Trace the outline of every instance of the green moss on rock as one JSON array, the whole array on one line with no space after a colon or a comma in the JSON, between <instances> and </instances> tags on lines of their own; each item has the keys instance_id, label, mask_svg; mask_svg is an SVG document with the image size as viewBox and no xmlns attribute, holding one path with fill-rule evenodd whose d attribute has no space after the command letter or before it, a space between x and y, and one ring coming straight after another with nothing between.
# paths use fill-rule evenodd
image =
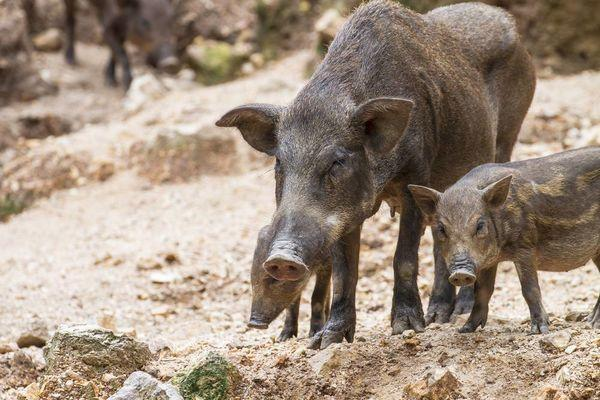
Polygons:
<instances>
[{"instance_id":1,"label":"green moss on rock","mask_svg":"<svg viewBox=\"0 0 600 400\"><path fill-rule=\"evenodd\" d=\"M236 50L234 46L226 42L207 40L202 40L198 38L187 48L187 55L189 64L195 69L199 81L205 84L210 85L221 83L235 78L239 73L240 68L246 58L243 54L239 54Z\"/></svg>"},{"instance_id":2,"label":"green moss on rock","mask_svg":"<svg viewBox=\"0 0 600 400\"><path fill-rule=\"evenodd\" d=\"M225 400L231 398L237 387L240 381L241 377L236 367L230 363L227 359L216 353L210 352L201 361L191 368L177 374L172 380L172 384L176 386L185 400Z\"/></svg>"}]
</instances>

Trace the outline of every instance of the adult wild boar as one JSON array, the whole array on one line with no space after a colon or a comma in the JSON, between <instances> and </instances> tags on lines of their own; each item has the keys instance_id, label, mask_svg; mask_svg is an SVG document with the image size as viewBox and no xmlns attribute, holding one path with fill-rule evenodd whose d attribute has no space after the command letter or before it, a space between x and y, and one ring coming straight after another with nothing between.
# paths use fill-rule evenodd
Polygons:
<instances>
[{"instance_id":1,"label":"adult wild boar","mask_svg":"<svg viewBox=\"0 0 600 400\"><path fill-rule=\"evenodd\" d=\"M325 256L333 257L333 295L330 318L312 344L323 348L334 342L353 341L355 326L355 294L361 225L365 219L373 215L384 201L401 213L398 241L393 264L395 279L391 314L392 334L411 328L421 332L425 324L417 283L419 241L424 228L422 215L407 189L408 184L426 185L438 189L446 188L475 166L492 161L508 161L522 122L532 98L535 83L534 72L528 55L519 40L513 19L501 9L481 4L461 4L437 9L423 16L390 1L376 0L359 7L337 34L323 62L290 105L283 107L265 104L244 105L229 111L217 122L217 126L238 128L247 142L256 149L275 157L276 204L269 256L263 266L275 278L281 280L300 280ZM435 243L435 280L426 321L447 322L455 308L456 296L444 262Z\"/></svg>"},{"instance_id":2,"label":"adult wild boar","mask_svg":"<svg viewBox=\"0 0 600 400\"><path fill-rule=\"evenodd\" d=\"M143 51L146 56L146 62L151 66L167 72L173 72L178 66L178 61L175 55L175 38L173 30L174 9L168 0L89 0L90 4L95 8L103 28L103 34L105 42L110 48L111 54L105 70L105 76L107 83L113 86L117 85L116 72L117 63L122 67L122 84L127 89L132 81L130 62L125 47L125 41L129 40ZM75 30L76 0L65 0L67 41L65 57L69 64L75 64Z\"/></svg>"}]
</instances>

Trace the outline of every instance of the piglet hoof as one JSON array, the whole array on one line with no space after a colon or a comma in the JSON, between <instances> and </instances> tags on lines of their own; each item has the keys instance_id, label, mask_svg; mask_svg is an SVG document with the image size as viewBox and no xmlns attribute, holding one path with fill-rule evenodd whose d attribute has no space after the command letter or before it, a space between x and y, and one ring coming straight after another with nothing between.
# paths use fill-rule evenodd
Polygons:
<instances>
[{"instance_id":1,"label":"piglet hoof","mask_svg":"<svg viewBox=\"0 0 600 400\"><path fill-rule=\"evenodd\" d=\"M547 316L543 317L541 317L537 319L532 320L531 325L530 334L545 334L549 333L549 321Z\"/></svg>"},{"instance_id":2,"label":"piglet hoof","mask_svg":"<svg viewBox=\"0 0 600 400\"><path fill-rule=\"evenodd\" d=\"M290 329L286 329L284 328L280 334L277 339L277 342L283 342L288 340L292 338L297 336L297 330L295 331Z\"/></svg>"},{"instance_id":3,"label":"piglet hoof","mask_svg":"<svg viewBox=\"0 0 600 400\"><path fill-rule=\"evenodd\" d=\"M439 323L437 324L447 323L450 321L450 317L452 313L454 308L452 303L430 302L425 319L425 324L428 325L432 323Z\"/></svg>"},{"instance_id":4,"label":"piglet hoof","mask_svg":"<svg viewBox=\"0 0 600 400\"><path fill-rule=\"evenodd\" d=\"M459 329L459 333L470 333L475 332L478 327L484 328L487 322L487 317L488 313L486 308L486 310L473 310L466 323Z\"/></svg>"}]
</instances>

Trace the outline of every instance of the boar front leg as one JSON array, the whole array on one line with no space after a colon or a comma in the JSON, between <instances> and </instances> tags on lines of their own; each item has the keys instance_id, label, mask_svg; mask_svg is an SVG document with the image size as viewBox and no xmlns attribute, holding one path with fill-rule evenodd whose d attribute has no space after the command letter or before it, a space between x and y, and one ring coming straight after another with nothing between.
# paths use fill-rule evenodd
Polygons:
<instances>
[{"instance_id":1,"label":"boar front leg","mask_svg":"<svg viewBox=\"0 0 600 400\"><path fill-rule=\"evenodd\" d=\"M425 321L428 326L431 323L448 323L453 312L456 298L456 292L455 288L449 281L449 272L445 261L441 255L440 248L438 241L434 238L434 264L435 268L434 283L431 296L429 303Z\"/></svg>"},{"instance_id":2,"label":"boar front leg","mask_svg":"<svg viewBox=\"0 0 600 400\"><path fill-rule=\"evenodd\" d=\"M487 322L489 302L494 290L495 279L497 270L497 265L481 270L474 286L474 299L475 301L470 315L466 323L459 330L460 333L465 333L474 332L480 325L483 329Z\"/></svg>"},{"instance_id":3,"label":"boar front leg","mask_svg":"<svg viewBox=\"0 0 600 400\"><path fill-rule=\"evenodd\" d=\"M301 299L301 295L299 295L295 301L287 308L285 321L284 326L277 340L278 342L282 342L290 339L297 336L298 332L298 326L299 310Z\"/></svg>"},{"instance_id":4,"label":"boar front leg","mask_svg":"<svg viewBox=\"0 0 600 400\"><path fill-rule=\"evenodd\" d=\"M418 266L418 251L422 229L422 215L411 196L407 195L404 199L401 216L399 235L393 263L394 271L394 286L391 321L392 325L392 335L399 334L406 330L411 329L419 332L424 330L425 322L417 284Z\"/></svg>"},{"instance_id":5,"label":"boar front leg","mask_svg":"<svg viewBox=\"0 0 600 400\"><path fill-rule=\"evenodd\" d=\"M538 281L537 271L531 263L516 262L515 264L521 285L522 293L529 307L531 320L531 334L537 334L541 333L544 334L549 332L549 318L542 303L541 292Z\"/></svg>"},{"instance_id":6,"label":"boar front leg","mask_svg":"<svg viewBox=\"0 0 600 400\"><path fill-rule=\"evenodd\" d=\"M322 330L329 316L330 304L330 293L332 269L331 264L317 271L315 285L311 300L311 319L309 337L313 337L318 332Z\"/></svg>"},{"instance_id":7,"label":"boar front leg","mask_svg":"<svg viewBox=\"0 0 600 400\"><path fill-rule=\"evenodd\" d=\"M313 349L323 349L334 343L340 343L345 338L348 342L352 342L354 338L356 320L355 295L357 281L361 225L355 230L343 237L334 245L333 252L333 299L329 319L322 330L315 334L309 346Z\"/></svg>"},{"instance_id":8,"label":"boar front leg","mask_svg":"<svg viewBox=\"0 0 600 400\"><path fill-rule=\"evenodd\" d=\"M594 308L588 317L588 322L591 324L592 328L599 329L600 329L600 295L599 297ZM594 258L594 262L596 265L599 271L600 271L600 254L598 257Z\"/></svg>"}]
</instances>

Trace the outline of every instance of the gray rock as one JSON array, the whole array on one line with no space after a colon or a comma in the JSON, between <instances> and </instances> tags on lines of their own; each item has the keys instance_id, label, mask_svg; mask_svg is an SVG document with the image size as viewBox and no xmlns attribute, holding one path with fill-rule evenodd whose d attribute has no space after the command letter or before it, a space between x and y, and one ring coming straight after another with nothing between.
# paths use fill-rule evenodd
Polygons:
<instances>
[{"instance_id":1,"label":"gray rock","mask_svg":"<svg viewBox=\"0 0 600 400\"><path fill-rule=\"evenodd\" d=\"M97 377L107 372L114 374L129 374L140 369L148 363L152 357L151 353L147 345L125 335L116 334L109 330L93 325L65 325L60 326L44 350L44 354L47 364L46 374L59 374L68 369L76 371L85 376Z\"/></svg>"},{"instance_id":2,"label":"gray rock","mask_svg":"<svg viewBox=\"0 0 600 400\"><path fill-rule=\"evenodd\" d=\"M138 371L131 374L124 383L122 388L107 400L183 400L183 398L178 392L175 387L169 384L162 383L150 375L142 371Z\"/></svg>"}]
</instances>

